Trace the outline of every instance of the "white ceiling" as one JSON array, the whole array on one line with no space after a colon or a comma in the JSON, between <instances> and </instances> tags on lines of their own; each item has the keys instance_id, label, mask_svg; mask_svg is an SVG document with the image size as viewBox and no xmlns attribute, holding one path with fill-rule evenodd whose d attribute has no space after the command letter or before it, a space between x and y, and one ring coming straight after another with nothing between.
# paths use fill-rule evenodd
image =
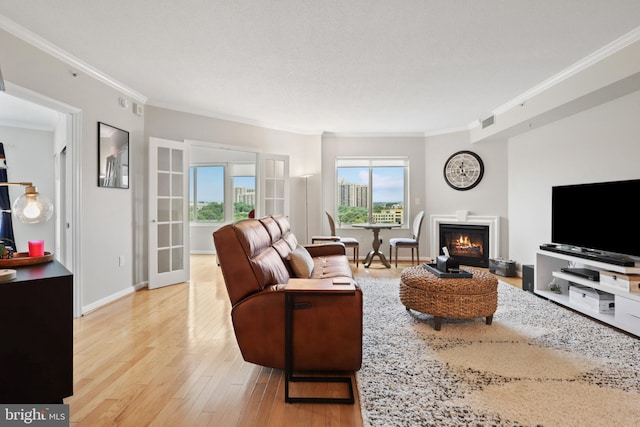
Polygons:
<instances>
[{"instance_id":1,"label":"white ceiling","mask_svg":"<svg viewBox=\"0 0 640 427\"><path fill-rule=\"evenodd\" d=\"M307 133L434 133L466 127L640 26L640 0L389 0L153 0L69 0L61 1L39 0L20 1L0 0L0 10L5 29L9 21L48 41L84 63L146 98L148 104ZM4 72L5 81L12 77Z\"/></svg>"}]
</instances>

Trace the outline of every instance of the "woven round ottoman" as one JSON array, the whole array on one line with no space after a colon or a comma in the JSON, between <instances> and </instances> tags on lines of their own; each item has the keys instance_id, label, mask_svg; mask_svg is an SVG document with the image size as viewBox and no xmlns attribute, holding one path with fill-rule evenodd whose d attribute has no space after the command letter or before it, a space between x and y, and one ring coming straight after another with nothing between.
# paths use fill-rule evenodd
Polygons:
<instances>
[{"instance_id":1,"label":"woven round ottoman","mask_svg":"<svg viewBox=\"0 0 640 427\"><path fill-rule=\"evenodd\" d=\"M497 308L497 291L498 281L493 275L485 271L471 268L464 269L472 274L473 278L439 278L421 266L403 269L399 291L400 299L407 310L413 309L422 313L433 315L435 320L435 330L440 330L442 318L471 318L486 317L486 324L490 325L494 314Z\"/></svg>"}]
</instances>

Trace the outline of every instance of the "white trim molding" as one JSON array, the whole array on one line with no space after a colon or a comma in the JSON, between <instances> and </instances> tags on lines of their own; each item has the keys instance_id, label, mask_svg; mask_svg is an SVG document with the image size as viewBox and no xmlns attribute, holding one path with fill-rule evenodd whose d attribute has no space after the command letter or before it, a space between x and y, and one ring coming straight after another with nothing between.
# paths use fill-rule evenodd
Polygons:
<instances>
[{"instance_id":1,"label":"white trim molding","mask_svg":"<svg viewBox=\"0 0 640 427\"><path fill-rule=\"evenodd\" d=\"M461 210L453 214L446 215L442 214L435 214L430 216L430 253L432 258L436 258L439 253L439 234L440 224L469 225L483 225L489 227L489 258L497 258L500 251L500 216L485 216L469 215L469 211Z\"/></svg>"},{"instance_id":2,"label":"white trim molding","mask_svg":"<svg viewBox=\"0 0 640 427\"><path fill-rule=\"evenodd\" d=\"M29 30L0 14L0 28L47 53L56 58L68 64L76 70L84 73L130 97L141 104L147 104L147 97L143 95L81 60L73 55Z\"/></svg>"},{"instance_id":3,"label":"white trim molding","mask_svg":"<svg viewBox=\"0 0 640 427\"><path fill-rule=\"evenodd\" d=\"M520 105L524 105L528 100L572 77L601 61L640 40L640 26L631 31L598 50L594 52L553 76L491 111L490 115L500 115ZM480 126L480 121L476 120L468 125L469 129L473 129Z\"/></svg>"}]
</instances>

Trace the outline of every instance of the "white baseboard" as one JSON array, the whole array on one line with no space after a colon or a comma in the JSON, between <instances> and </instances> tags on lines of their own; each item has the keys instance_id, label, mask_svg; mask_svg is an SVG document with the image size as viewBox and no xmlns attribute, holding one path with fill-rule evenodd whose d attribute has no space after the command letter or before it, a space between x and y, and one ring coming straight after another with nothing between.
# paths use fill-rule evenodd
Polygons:
<instances>
[{"instance_id":1,"label":"white baseboard","mask_svg":"<svg viewBox=\"0 0 640 427\"><path fill-rule=\"evenodd\" d=\"M88 313L104 306L119 299L147 286L148 282L143 282L106 297L86 306L82 306L82 315L86 315Z\"/></svg>"}]
</instances>

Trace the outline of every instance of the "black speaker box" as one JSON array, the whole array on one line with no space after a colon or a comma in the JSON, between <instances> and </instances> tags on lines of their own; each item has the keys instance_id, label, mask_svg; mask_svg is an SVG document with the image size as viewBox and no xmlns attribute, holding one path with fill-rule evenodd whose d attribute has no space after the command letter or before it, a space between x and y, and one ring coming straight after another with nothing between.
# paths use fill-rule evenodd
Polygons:
<instances>
[{"instance_id":1,"label":"black speaker box","mask_svg":"<svg viewBox=\"0 0 640 427\"><path fill-rule=\"evenodd\" d=\"M534 288L534 265L522 265L522 288L526 291L533 292Z\"/></svg>"}]
</instances>

